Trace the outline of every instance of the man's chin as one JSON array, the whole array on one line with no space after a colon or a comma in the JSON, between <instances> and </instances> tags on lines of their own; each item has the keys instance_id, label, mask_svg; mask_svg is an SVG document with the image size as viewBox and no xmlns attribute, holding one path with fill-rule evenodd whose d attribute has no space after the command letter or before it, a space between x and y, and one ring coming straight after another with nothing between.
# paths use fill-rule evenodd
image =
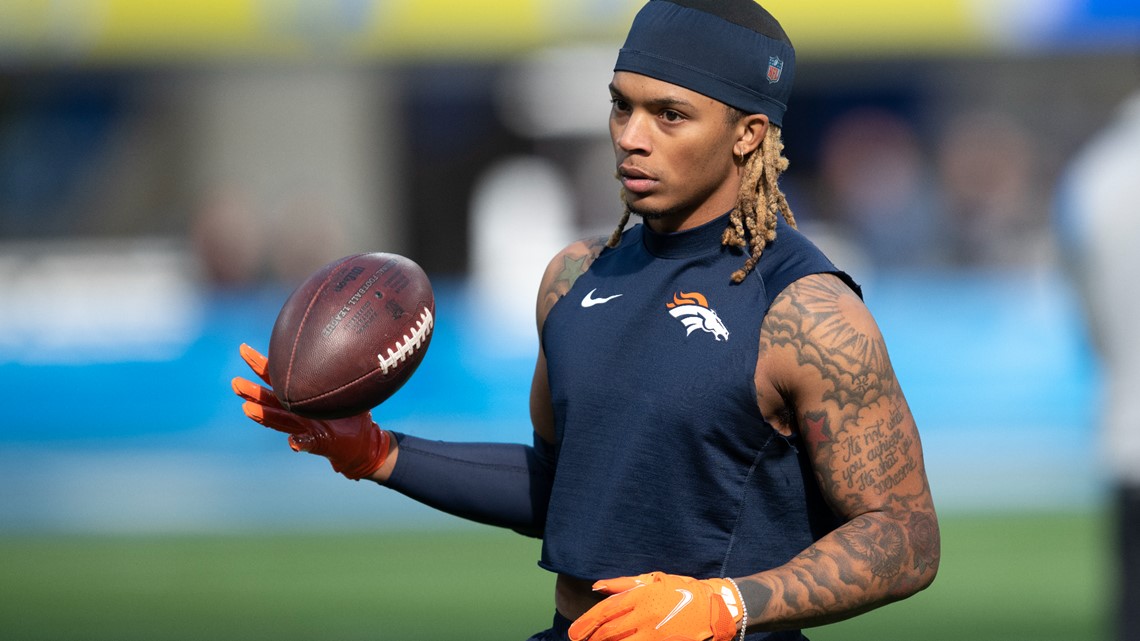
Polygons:
<instances>
[{"instance_id":1,"label":"man's chin","mask_svg":"<svg viewBox=\"0 0 1140 641\"><path fill-rule=\"evenodd\" d=\"M647 211L631 208L629 208L630 213L644 220L661 220L667 217L668 213L653 211Z\"/></svg>"},{"instance_id":2,"label":"man's chin","mask_svg":"<svg viewBox=\"0 0 1140 641\"><path fill-rule=\"evenodd\" d=\"M658 209L647 207L642 203L638 202L639 199L633 198L623 190L622 199L627 210L633 215L645 220L659 220L668 217L670 212L666 210Z\"/></svg>"}]
</instances>

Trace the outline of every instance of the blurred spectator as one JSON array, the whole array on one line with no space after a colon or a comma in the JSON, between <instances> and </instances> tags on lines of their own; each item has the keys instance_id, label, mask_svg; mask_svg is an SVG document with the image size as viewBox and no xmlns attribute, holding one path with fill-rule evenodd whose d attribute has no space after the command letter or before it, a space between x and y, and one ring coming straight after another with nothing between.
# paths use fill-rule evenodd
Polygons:
<instances>
[{"instance_id":1,"label":"blurred spectator","mask_svg":"<svg viewBox=\"0 0 1140 641\"><path fill-rule=\"evenodd\" d=\"M295 286L320 267L354 251L377 251L366 241L357 240L357 246L352 243L344 222L325 200L303 193L287 193L275 208L265 206L245 187L227 187L208 193L190 222L191 243L205 284L221 288L236 288L273 282Z\"/></svg>"},{"instance_id":2,"label":"blurred spectator","mask_svg":"<svg viewBox=\"0 0 1140 641\"><path fill-rule=\"evenodd\" d=\"M344 217L334 210L334 199L320 197L312 192L297 192L286 195L271 224L263 233L271 234L270 247L268 256L273 278L291 287L298 285L314 271L332 261L355 251L376 251L375 246L367 240L357 239L363 245L355 247L346 226Z\"/></svg>"},{"instance_id":3,"label":"blurred spectator","mask_svg":"<svg viewBox=\"0 0 1140 641\"><path fill-rule=\"evenodd\" d=\"M1114 489L1119 582L1111 593L1117 596L1117 640L1140 641L1140 392L1140 333L1135 326L1140 315L1140 298L1136 294L1140 273L1140 91L1124 104L1117 121L1095 138L1072 163L1059 194L1056 218L1061 254L1077 283L1086 307L1092 338L1102 358L1107 388L1103 412L1104 446Z\"/></svg>"},{"instance_id":4,"label":"blurred spectator","mask_svg":"<svg viewBox=\"0 0 1140 641\"><path fill-rule=\"evenodd\" d=\"M881 267L928 266L944 263L945 253L942 243L943 225L934 203L929 166L914 129L905 119L882 109L865 108L850 112L837 120L823 138L821 153L821 176L825 193L819 215L836 224L867 250L870 264Z\"/></svg>"},{"instance_id":5,"label":"blurred spectator","mask_svg":"<svg viewBox=\"0 0 1140 641\"><path fill-rule=\"evenodd\" d=\"M251 207L248 194L237 189L218 191L208 196L192 220L190 233L192 246L204 279L208 285L224 288L239 287L255 284L263 279L265 266L265 234L255 212Z\"/></svg>"},{"instance_id":6,"label":"blurred spectator","mask_svg":"<svg viewBox=\"0 0 1140 641\"><path fill-rule=\"evenodd\" d=\"M1035 195L1033 139L1021 124L1006 114L995 112L967 112L955 118L945 130L938 146L937 159L944 209L951 224L952 234L948 236L954 262L961 265L1005 266L1037 264L1046 257L1049 244L1047 217L1041 213L1047 209Z\"/></svg>"}]
</instances>

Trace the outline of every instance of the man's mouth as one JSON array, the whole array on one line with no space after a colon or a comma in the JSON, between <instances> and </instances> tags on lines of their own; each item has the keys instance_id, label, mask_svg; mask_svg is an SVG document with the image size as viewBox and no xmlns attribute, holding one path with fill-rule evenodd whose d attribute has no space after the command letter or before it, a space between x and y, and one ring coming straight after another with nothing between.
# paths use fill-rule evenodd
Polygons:
<instances>
[{"instance_id":1,"label":"man's mouth","mask_svg":"<svg viewBox=\"0 0 1140 641\"><path fill-rule=\"evenodd\" d=\"M625 189L629 192L636 194L648 192L658 184L659 180L647 172L635 167L623 166L618 167L618 178Z\"/></svg>"}]
</instances>

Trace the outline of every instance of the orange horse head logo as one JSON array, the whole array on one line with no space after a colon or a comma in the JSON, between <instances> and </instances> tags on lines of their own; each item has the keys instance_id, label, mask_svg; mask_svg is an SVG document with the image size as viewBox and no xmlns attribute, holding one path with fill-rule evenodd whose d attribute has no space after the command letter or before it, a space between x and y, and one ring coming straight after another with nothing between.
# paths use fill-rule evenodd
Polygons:
<instances>
[{"instance_id":1,"label":"orange horse head logo","mask_svg":"<svg viewBox=\"0 0 1140 641\"><path fill-rule=\"evenodd\" d=\"M666 304L670 315L680 320L687 329L687 336L699 329L712 334L717 341L727 341L729 337L729 332L714 310L710 308L706 297L696 292L679 292L673 296L673 302Z\"/></svg>"}]
</instances>

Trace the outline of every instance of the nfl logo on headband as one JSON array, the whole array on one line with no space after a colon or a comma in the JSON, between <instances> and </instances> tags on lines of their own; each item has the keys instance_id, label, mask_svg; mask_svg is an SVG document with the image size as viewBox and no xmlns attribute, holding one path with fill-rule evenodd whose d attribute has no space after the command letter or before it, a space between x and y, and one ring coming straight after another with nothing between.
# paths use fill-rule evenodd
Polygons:
<instances>
[{"instance_id":1,"label":"nfl logo on headband","mask_svg":"<svg viewBox=\"0 0 1140 641\"><path fill-rule=\"evenodd\" d=\"M776 56L769 57L769 64L767 74L768 83L775 83L779 81L783 70L784 64L782 60Z\"/></svg>"}]
</instances>

